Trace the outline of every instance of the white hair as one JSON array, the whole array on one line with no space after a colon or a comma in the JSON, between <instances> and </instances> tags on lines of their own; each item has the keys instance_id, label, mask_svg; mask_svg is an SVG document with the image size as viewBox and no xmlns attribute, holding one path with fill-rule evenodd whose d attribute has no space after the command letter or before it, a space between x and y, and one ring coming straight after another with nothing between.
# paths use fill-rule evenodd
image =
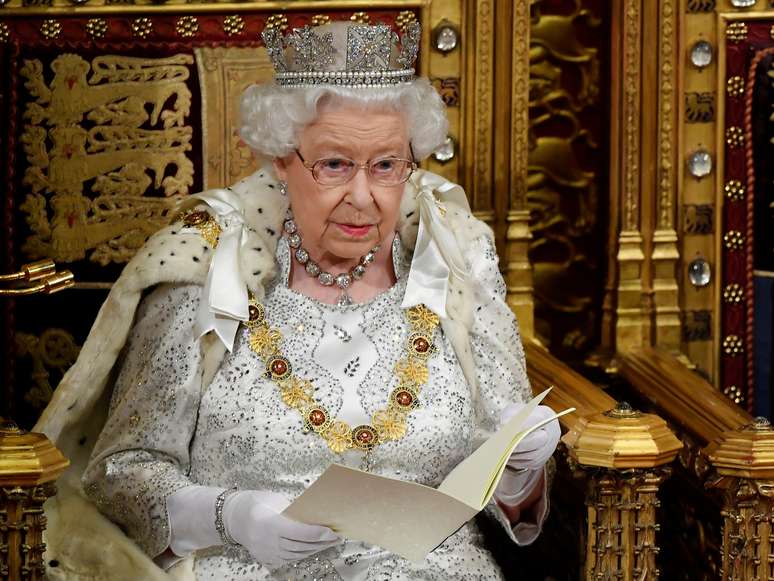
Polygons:
<instances>
[{"instance_id":1,"label":"white hair","mask_svg":"<svg viewBox=\"0 0 774 581\"><path fill-rule=\"evenodd\" d=\"M388 87L370 88L355 88L332 86L322 86L303 88L280 87L272 83L252 85L245 90L241 98L240 117L240 134L244 142L257 154L265 158L285 157L297 148L299 136L304 127L316 120L321 105L354 104L369 108L382 108L401 112L405 116L412 150L417 161L424 159L439 147L447 138L448 124L444 102L426 78L417 78L413 82Z\"/></svg>"}]
</instances>

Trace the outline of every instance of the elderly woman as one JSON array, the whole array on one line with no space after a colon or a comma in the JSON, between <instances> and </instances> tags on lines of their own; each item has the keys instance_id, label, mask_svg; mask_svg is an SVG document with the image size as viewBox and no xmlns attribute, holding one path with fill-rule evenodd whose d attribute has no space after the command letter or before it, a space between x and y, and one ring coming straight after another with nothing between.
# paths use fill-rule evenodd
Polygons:
<instances>
[{"instance_id":1,"label":"elderly woman","mask_svg":"<svg viewBox=\"0 0 774 581\"><path fill-rule=\"evenodd\" d=\"M413 77L420 31L414 26L399 40L389 27L343 22L294 30L285 39L273 28L263 34L276 71L274 83L250 87L242 99L242 138L271 164L231 188L194 195L178 221L155 235L126 268L102 310L79 359L38 426L56 439L83 469L81 484L67 478L49 541L62 569L69 560L87 560L87 543L75 543L63 523L90 518L84 494L157 564L115 543L102 552L130 555L111 564L110 578L162 578L161 568L190 579L495 579L503 576L471 521L417 565L376 546L340 537L323 525L294 522L281 511L334 462L434 487L531 396L517 325L507 303L490 230L472 216L461 188L416 167L446 138L444 105L427 80ZM517 544L532 543L547 512L544 467L560 436L556 421L531 434L514 452L489 511ZM105 523L93 528L104 540L118 538ZM109 414L104 424L94 419L109 397ZM534 424L552 412L541 406L529 419ZM55 570L53 578L78 578Z\"/></svg>"}]
</instances>

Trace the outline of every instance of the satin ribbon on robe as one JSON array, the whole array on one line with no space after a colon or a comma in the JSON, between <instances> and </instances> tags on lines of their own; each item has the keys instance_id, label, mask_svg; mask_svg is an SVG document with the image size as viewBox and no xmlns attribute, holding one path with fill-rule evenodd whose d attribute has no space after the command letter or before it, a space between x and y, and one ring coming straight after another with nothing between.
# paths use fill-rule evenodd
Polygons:
<instances>
[{"instance_id":1,"label":"satin ribbon on robe","mask_svg":"<svg viewBox=\"0 0 774 581\"><path fill-rule=\"evenodd\" d=\"M237 195L232 191L224 189L214 189L194 195L190 199L203 201L217 213L228 226L222 231L210 265L204 289L204 298L198 311L195 329L198 338L210 331L214 331L228 350L232 351L235 338L240 322L248 320L248 296L247 285L242 275L240 255L242 249L247 243L247 237L242 206Z\"/></svg>"},{"instance_id":2,"label":"satin ribbon on robe","mask_svg":"<svg viewBox=\"0 0 774 581\"><path fill-rule=\"evenodd\" d=\"M417 179L412 179L410 183L417 189L416 197L419 213L419 224L417 238L404 297L401 308L409 308L423 303L443 320L448 317L446 306L451 276L463 281L467 280L469 273L455 236L445 218L445 204L449 202L469 211L469 206L463 188L435 174L422 172ZM436 198L436 192L441 199Z\"/></svg>"}]
</instances>

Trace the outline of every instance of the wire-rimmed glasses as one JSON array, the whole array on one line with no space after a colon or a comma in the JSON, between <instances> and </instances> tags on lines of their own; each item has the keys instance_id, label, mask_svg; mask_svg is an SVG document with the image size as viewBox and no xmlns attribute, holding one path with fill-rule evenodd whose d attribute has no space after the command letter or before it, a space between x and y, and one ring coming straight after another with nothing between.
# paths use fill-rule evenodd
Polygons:
<instances>
[{"instance_id":1,"label":"wire-rimmed glasses","mask_svg":"<svg viewBox=\"0 0 774 581\"><path fill-rule=\"evenodd\" d=\"M350 181L360 169L366 170L367 174L375 183L385 186L395 186L406 182L417 167L415 161L392 156L388 156L371 159L362 165L353 160L345 157L333 157L319 159L312 163L307 163L298 150L295 151L304 166L311 171L314 178L319 184L327 186L337 186L342 185Z\"/></svg>"}]
</instances>

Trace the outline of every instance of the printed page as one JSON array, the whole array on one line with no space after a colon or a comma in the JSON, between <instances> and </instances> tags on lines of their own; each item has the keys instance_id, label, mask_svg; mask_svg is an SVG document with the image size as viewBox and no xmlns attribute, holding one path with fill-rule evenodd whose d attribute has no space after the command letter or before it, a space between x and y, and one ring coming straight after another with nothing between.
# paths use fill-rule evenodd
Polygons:
<instances>
[{"instance_id":1,"label":"printed page","mask_svg":"<svg viewBox=\"0 0 774 581\"><path fill-rule=\"evenodd\" d=\"M488 503L504 470L508 457L521 439L530 432L553 420L555 416L527 430L520 429L531 412L547 394L548 390L528 403L525 408L451 472L438 489L419 484L376 475L336 464L331 465L314 483L283 512L285 516L301 522L328 526L342 536L375 544L415 562L420 561L476 514ZM565 410L560 416L574 410Z\"/></svg>"}]
</instances>

